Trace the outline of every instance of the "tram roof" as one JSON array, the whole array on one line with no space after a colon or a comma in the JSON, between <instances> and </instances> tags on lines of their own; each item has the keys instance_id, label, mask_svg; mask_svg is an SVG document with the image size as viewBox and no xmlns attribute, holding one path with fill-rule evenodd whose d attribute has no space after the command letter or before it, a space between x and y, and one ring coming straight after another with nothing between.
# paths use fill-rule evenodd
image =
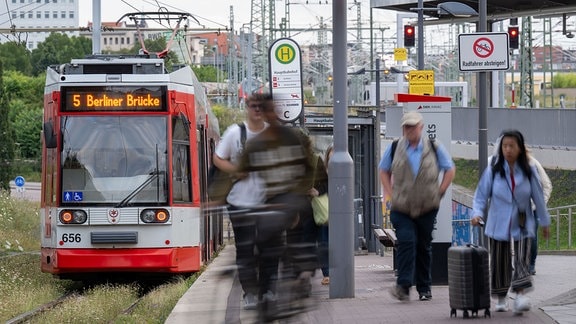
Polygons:
<instances>
[{"instance_id":1,"label":"tram roof","mask_svg":"<svg viewBox=\"0 0 576 324\"><path fill-rule=\"evenodd\" d=\"M487 10L487 20L492 21L529 16L562 16L562 14L572 15L576 15L576 1L572 0L486 0ZM371 0L371 7L375 9L384 9L405 12L417 13L418 12L410 9L418 8L418 1L414 0ZM473 22L478 20L478 17L464 18L457 18L447 15L439 16L437 11L433 10L425 10L424 15L438 18L435 20L426 20L425 24L443 24L457 22ZM436 8L438 4L442 3L447 1L428 0L424 0L423 8ZM454 1L465 4L478 11L479 1L461 0Z\"/></svg>"}]
</instances>

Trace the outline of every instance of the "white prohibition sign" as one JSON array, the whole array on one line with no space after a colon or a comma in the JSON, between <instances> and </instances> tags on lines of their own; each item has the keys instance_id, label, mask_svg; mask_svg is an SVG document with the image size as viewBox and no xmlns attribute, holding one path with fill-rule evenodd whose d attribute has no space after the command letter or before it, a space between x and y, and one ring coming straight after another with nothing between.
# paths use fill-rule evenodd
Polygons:
<instances>
[{"instance_id":1,"label":"white prohibition sign","mask_svg":"<svg viewBox=\"0 0 576 324\"><path fill-rule=\"evenodd\" d=\"M488 38L483 37L476 40L473 45L473 51L478 57L482 58L486 58L490 56L494 51L494 45L492 41Z\"/></svg>"}]
</instances>

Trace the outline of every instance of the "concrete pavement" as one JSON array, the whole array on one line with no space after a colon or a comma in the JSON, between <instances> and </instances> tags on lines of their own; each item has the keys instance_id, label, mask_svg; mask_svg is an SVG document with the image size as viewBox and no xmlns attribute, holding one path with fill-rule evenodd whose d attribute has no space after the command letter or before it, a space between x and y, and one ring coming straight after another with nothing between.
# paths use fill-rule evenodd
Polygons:
<instances>
[{"instance_id":1,"label":"concrete pavement","mask_svg":"<svg viewBox=\"0 0 576 324\"><path fill-rule=\"evenodd\" d=\"M457 318L451 318L447 286L432 286L433 300L425 302L419 300L413 287L410 302L399 302L391 297L388 290L395 282L391 253L387 253L383 256L372 254L354 256L355 298L329 299L329 287L320 285L321 276L312 277L313 288L311 300L314 306L311 310L289 319L278 321L278 323L360 323L364 324L381 323L469 323L470 319L464 320L460 310ZM166 321L167 324L202 323L257 323L256 311L246 311L241 308L242 291L238 282L234 265L235 249L233 245L227 245L180 300ZM554 255L539 255L537 262L537 274L533 277L535 290L528 294L533 304L532 310L519 317L510 312L494 313L495 300L492 301L491 318L484 318L482 310L473 322L500 323L556 323L565 324L576 323L576 256Z\"/></svg>"}]
</instances>

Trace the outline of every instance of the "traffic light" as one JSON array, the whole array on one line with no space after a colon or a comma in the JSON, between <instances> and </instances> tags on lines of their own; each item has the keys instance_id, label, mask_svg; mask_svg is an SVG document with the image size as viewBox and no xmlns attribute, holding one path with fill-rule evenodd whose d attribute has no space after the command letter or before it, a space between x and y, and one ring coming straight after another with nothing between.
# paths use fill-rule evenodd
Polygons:
<instances>
[{"instance_id":1,"label":"traffic light","mask_svg":"<svg viewBox=\"0 0 576 324\"><path fill-rule=\"evenodd\" d=\"M518 49L519 47L519 27L515 26L510 26L509 28L508 26L509 41L509 45L510 49Z\"/></svg>"},{"instance_id":2,"label":"traffic light","mask_svg":"<svg viewBox=\"0 0 576 324\"><path fill-rule=\"evenodd\" d=\"M414 26L409 25L405 25L404 28L404 47L414 47L415 45L415 30Z\"/></svg>"}]
</instances>

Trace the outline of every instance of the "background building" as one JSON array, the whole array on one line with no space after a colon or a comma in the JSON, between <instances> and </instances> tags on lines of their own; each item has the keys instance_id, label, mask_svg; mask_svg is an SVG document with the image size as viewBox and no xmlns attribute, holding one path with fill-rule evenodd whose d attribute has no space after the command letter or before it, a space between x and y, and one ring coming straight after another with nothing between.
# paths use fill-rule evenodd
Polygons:
<instances>
[{"instance_id":1,"label":"background building","mask_svg":"<svg viewBox=\"0 0 576 324\"><path fill-rule=\"evenodd\" d=\"M28 49L35 49L39 43L44 41L52 31L63 32L71 36L78 36L79 22L78 18L79 0L5 0L3 6L7 11L7 15L1 15L0 28L5 29L12 29L14 32L6 33L0 37L0 42L16 41L25 43Z\"/></svg>"}]
</instances>

